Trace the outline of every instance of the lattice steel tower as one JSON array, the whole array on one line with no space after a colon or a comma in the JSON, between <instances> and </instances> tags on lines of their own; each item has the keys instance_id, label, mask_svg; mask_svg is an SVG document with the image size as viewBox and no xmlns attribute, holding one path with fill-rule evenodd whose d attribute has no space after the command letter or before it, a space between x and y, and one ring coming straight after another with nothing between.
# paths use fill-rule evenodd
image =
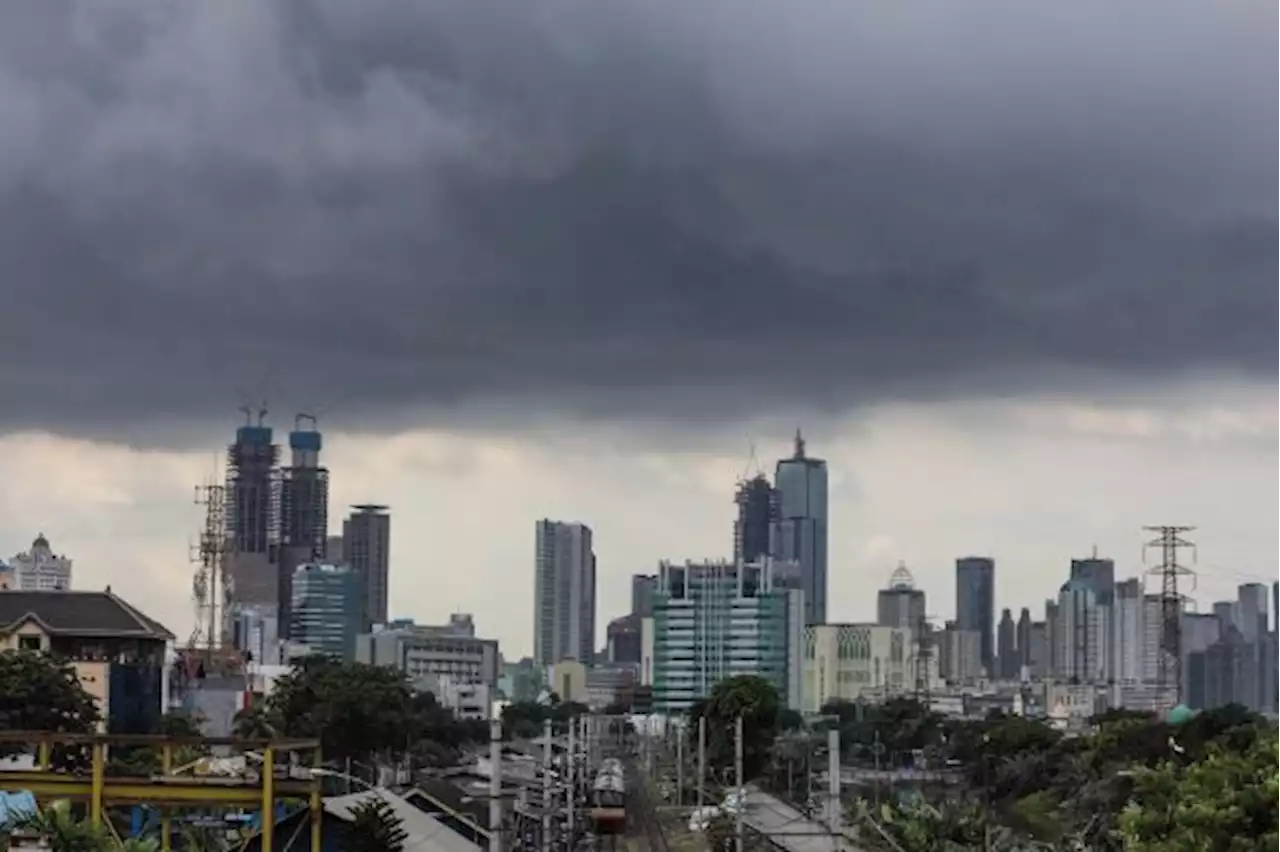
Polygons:
<instances>
[{"instance_id":1,"label":"lattice steel tower","mask_svg":"<svg viewBox=\"0 0 1280 852\"><path fill-rule=\"evenodd\" d=\"M1158 525L1143 527L1144 531L1158 534L1156 538L1146 543L1143 549L1144 563L1148 550L1159 547L1161 554L1161 563L1146 572L1161 578L1161 629L1159 651L1158 681L1162 698L1173 692L1175 705L1182 703L1183 691L1182 666L1182 621L1183 597L1179 587L1180 577L1194 577L1194 572L1178 562L1179 550L1190 550L1194 562L1196 551L1195 544L1182 536L1196 529L1191 526Z\"/></svg>"}]
</instances>

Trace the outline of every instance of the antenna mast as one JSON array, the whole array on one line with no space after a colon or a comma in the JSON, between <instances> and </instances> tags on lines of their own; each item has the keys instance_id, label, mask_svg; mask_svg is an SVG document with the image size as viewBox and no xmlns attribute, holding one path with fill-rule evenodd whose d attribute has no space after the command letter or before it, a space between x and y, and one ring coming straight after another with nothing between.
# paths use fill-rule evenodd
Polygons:
<instances>
[{"instance_id":1,"label":"antenna mast","mask_svg":"<svg viewBox=\"0 0 1280 852\"><path fill-rule=\"evenodd\" d=\"M1161 563L1146 572L1161 577L1161 631L1159 653L1158 682L1162 701L1172 693L1174 705L1182 703L1183 680L1182 675L1182 621L1183 597L1179 588L1179 577L1191 577L1194 590L1194 572L1178 563L1179 550L1191 550L1193 563L1196 556L1196 545L1182 535L1195 530L1193 526L1159 525L1144 527L1144 532L1157 533L1157 537L1146 543L1143 548L1144 562L1149 549L1159 548L1161 552Z\"/></svg>"},{"instance_id":2,"label":"antenna mast","mask_svg":"<svg viewBox=\"0 0 1280 852\"><path fill-rule=\"evenodd\" d=\"M188 647L211 651L221 650L226 638L226 600L229 591L226 572L227 539L226 534L226 490L222 484L206 484L195 487L195 503L205 508L205 519L199 542L192 555L192 561L198 565L193 582L193 597L196 608L196 622Z\"/></svg>"}]
</instances>

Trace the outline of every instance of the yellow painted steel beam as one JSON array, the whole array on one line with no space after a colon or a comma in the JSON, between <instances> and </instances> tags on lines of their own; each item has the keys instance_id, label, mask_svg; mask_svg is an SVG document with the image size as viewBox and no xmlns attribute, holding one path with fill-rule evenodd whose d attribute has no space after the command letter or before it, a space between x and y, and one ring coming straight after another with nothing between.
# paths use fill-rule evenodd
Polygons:
<instances>
[{"instance_id":1,"label":"yellow painted steel beam","mask_svg":"<svg viewBox=\"0 0 1280 852\"><path fill-rule=\"evenodd\" d=\"M263 787L258 784L228 784L189 779L154 780L119 778L102 778L99 801L104 804L198 805L204 803L261 807L263 802ZM93 801L95 792L94 778L57 773L15 771L2 773L5 788L31 791L38 799L64 799ZM281 779L273 782L273 801L311 801L313 792L318 792L318 785L311 782Z\"/></svg>"},{"instance_id":2,"label":"yellow painted steel beam","mask_svg":"<svg viewBox=\"0 0 1280 852\"><path fill-rule=\"evenodd\" d=\"M275 802L274 790L275 752L269 747L263 751L263 764L261 772L261 806L260 810L262 843L260 847L264 850L274 850Z\"/></svg>"}]
</instances>

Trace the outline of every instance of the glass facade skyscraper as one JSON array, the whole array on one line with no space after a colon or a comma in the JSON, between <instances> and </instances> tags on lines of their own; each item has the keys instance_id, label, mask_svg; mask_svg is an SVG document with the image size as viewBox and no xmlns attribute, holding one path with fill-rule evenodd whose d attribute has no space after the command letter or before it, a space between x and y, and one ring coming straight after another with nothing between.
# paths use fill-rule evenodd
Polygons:
<instances>
[{"instance_id":1,"label":"glass facade skyscraper","mask_svg":"<svg viewBox=\"0 0 1280 852\"><path fill-rule=\"evenodd\" d=\"M982 665L992 674L995 651L994 560L986 557L964 557L956 560L956 622L958 630L975 631L980 635L980 657Z\"/></svg>"},{"instance_id":2,"label":"glass facade skyscraper","mask_svg":"<svg viewBox=\"0 0 1280 852\"><path fill-rule=\"evenodd\" d=\"M292 641L306 646L310 653L328 655L343 659L353 659L356 637L361 628L361 587L359 575L347 567L312 563L301 566L295 571L292 582L291 617L290 637Z\"/></svg>"},{"instance_id":3,"label":"glass facade skyscraper","mask_svg":"<svg viewBox=\"0 0 1280 852\"><path fill-rule=\"evenodd\" d=\"M828 559L828 475L825 461L806 456L804 437L797 430L793 458L778 461L775 476L775 489L777 493L777 518L773 524L770 543L775 561L794 563L798 572L797 582L804 595L805 619L807 624L824 624L827 619Z\"/></svg>"}]
</instances>

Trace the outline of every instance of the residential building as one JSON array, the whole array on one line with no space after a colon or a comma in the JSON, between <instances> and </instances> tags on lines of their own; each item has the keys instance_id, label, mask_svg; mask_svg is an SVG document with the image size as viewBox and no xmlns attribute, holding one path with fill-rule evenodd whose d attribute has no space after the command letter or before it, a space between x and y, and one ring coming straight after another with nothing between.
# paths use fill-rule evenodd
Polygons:
<instances>
[{"instance_id":1,"label":"residential building","mask_svg":"<svg viewBox=\"0 0 1280 852\"><path fill-rule=\"evenodd\" d=\"M310 563L297 567L292 580L290 642L306 649L305 653L326 655L345 660L352 659L361 622L361 579L350 567Z\"/></svg>"},{"instance_id":2,"label":"residential building","mask_svg":"<svg viewBox=\"0 0 1280 852\"><path fill-rule=\"evenodd\" d=\"M344 522L342 535L343 561L359 578L360 590L360 632L369 632L375 624L387 624L389 599L390 522L389 507L383 505L361 504L352 506L353 512Z\"/></svg>"},{"instance_id":3,"label":"residential building","mask_svg":"<svg viewBox=\"0 0 1280 852\"><path fill-rule=\"evenodd\" d=\"M469 684L485 684L496 692L500 675L501 659L497 640L478 638L470 615L454 615L447 625L410 625L385 628L357 637L355 660L369 664L395 667L403 671L415 685L421 681L429 689L428 679L446 675L454 683ZM542 678L536 677L537 682L530 691L535 697Z\"/></svg>"},{"instance_id":4,"label":"residential building","mask_svg":"<svg viewBox=\"0 0 1280 852\"><path fill-rule=\"evenodd\" d=\"M863 624L809 625L804 631L802 702L801 712L816 713L828 703L834 701L855 701L873 696L877 700L906 694L914 690L916 657L912 633L909 629L891 626Z\"/></svg>"},{"instance_id":5,"label":"residential building","mask_svg":"<svg viewBox=\"0 0 1280 852\"><path fill-rule=\"evenodd\" d=\"M166 664L166 646L175 639L171 632L108 590L101 592L7 590L0 594L0 650L38 650L71 664L85 689L94 699L103 718L101 730L108 733L137 734L153 732L168 706L168 668Z\"/></svg>"},{"instance_id":6,"label":"residential building","mask_svg":"<svg viewBox=\"0 0 1280 852\"><path fill-rule=\"evenodd\" d=\"M736 562L758 562L768 558L772 552L770 541L773 526L779 519L779 494L772 486L766 476L762 474L740 482L735 495L737 514L734 524L734 557Z\"/></svg>"},{"instance_id":7,"label":"residential building","mask_svg":"<svg viewBox=\"0 0 1280 852\"><path fill-rule=\"evenodd\" d=\"M828 562L828 475L826 461L806 456L806 445L802 435L797 429L793 457L777 462L775 474L775 486L777 493L777 518L773 523L770 539L773 559L778 563L794 563L798 572L797 583L803 594L806 624L821 624L827 621Z\"/></svg>"},{"instance_id":8,"label":"residential building","mask_svg":"<svg viewBox=\"0 0 1280 852\"><path fill-rule=\"evenodd\" d=\"M67 590L72 588L72 560L65 556L54 554L47 538L41 532L32 543L29 551L17 554L8 565L10 577L8 581L13 588L25 591L42 591Z\"/></svg>"},{"instance_id":9,"label":"residential building","mask_svg":"<svg viewBox=\"0 0 1280 852\"><path fill-rule=\"evenodd\" d=\"M577 660L588 666L593 665L595 654L596 585L596 562L591 528L581 523L568 523L544 519L537 522L535 540L534 634L534 660L541 666L548 668L563 660Z\"/></svg>"},{"instance_id":10,"label":"residential building","mask_svg":"<svg viewBox=\"0 0 1280 852\"><path fill-rule=\"evenodd\" d=\"M739 675L756 675L772 683L787 706L796 707L801 699L803 620L803 591L774 588L771 562L738 565L730 562L661 563L653 618L643 621L641 683L653 686L653 710L659 713L683 713L708 694L720 680Z\"/></svg>"},{"instance_id":11,"label":"residential building","mask_svg":"<svg viewBox=\"0 0 1280 852\"><path fill-rule=\"evenodd\" d=\"M906 629L916 633L921 630L927 619L926 595L923 590L915 588L913 576L904 563L900 562L892 574L887 588L880 590L877 595L877 625Z\"/></svg>"},{"instance_id":12,"label":"residential building","mask_svg":"<svg viewBox=\"0 0 1280 852\"><path fill-rule=\"evenodd\" d=\"M1115 662L1115 680L1122 684L1134 684L1148 682L1147 657L1152 650L1149 646L1145 625L1147 613L1141 580L1133 578L1115 584L1113 611L1114 624L1113 636L1116 643Z\"/></svg>"},{"instance_id":13,"label":"residential building","mask_svg":"<svg viewBox=\"0 0 1280 852\"><path fill-rule=\"evenodd\" d=\"M956 559L956 629L963 631L976 631L980 637L980 663L990 676L995 673L995 605L994 601L995 579L995 563L993 558L970 556Z\"/></svg>"}]
</instances>

